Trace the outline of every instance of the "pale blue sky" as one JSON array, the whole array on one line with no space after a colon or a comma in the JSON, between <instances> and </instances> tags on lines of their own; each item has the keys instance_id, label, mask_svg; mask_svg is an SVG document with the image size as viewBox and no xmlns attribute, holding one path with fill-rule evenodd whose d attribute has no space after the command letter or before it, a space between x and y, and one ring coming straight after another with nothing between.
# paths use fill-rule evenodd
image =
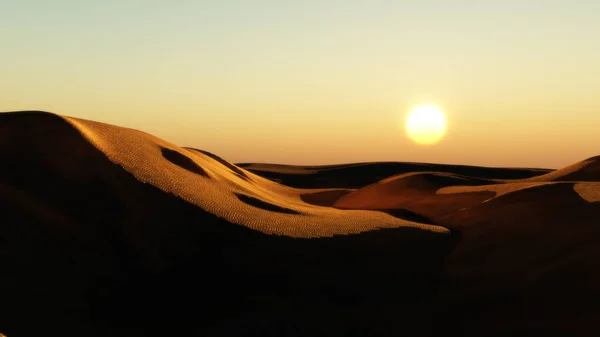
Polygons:
<instances>
[{"instance_id":1,"label":"pale blue sky","mask_svg":"<svg viewBox=\"0 0 600 337\"><path fill-rule=\"evenodd\" d=\"M38 109L141 129L181 145L203 148L233 161L258 161L311 164L377 160L443 162L491 165L559 167L600 153L600 1L172 1L40 1L22 0L0 2L0 111ZM408 109L422 103L438 103L447 113L450 131L443 141L432 147L417 146L405 137L401 123Z\"/></svg>"}]
</instances>

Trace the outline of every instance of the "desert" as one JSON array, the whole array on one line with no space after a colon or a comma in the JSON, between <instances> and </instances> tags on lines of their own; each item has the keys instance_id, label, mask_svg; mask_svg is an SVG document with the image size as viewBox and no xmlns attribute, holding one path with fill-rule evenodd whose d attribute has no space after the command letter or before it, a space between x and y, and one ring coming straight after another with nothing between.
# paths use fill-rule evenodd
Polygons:
<instances>
[{"instance_id":1,"label":"desert","mask_svg":"<svg viewBox=\"0 0 600 337\"><path fill-rule=\"evenodd\" d=\"M50 335L73 336L462 336L581 336L599 333L597 304L600 299L600 157L593 157L559 170L531 168L499 168L402 162L380 162L314 166L301 166L254 163L234 164L206 150L182 147L137 130L39 111L0 113L0 267L0 331L9 337Z\"/></svg>"}]
</instances>

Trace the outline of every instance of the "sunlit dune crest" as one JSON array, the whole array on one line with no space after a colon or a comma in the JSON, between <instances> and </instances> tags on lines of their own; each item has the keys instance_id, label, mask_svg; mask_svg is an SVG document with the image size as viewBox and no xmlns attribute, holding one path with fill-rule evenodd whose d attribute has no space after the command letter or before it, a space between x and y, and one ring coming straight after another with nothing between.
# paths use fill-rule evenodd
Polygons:
<instances>
[{"instance_id":1,"label":"sunlit dune crest","mask_svg":"<svg viewBox=\"0 0 600 337\"><path fill-rule=\"evenodd\" d=\"M344 211L307 204L299 198L305 191L284 186L245 171L249 179L243 179L226 167L220 162L201 152L184 149L155 137L138 131L80 119L63 117L75 127L95 146L108 156L108 158L136 176L140 181L148 183L175 195L233 223L240 224L266 233L299 237L323 237L342 234L354 234L380 228L413 227L436 232L447 233L448 229L402 220L382 213L357 210L353 211ZM205 172L206 176L200 175L164 159L162 148L176 152L192 161ZM294 210L297 214L276 213L249 205L241 201L235 194L246 195L283 208Z\"/></svg>"}]
</instances>

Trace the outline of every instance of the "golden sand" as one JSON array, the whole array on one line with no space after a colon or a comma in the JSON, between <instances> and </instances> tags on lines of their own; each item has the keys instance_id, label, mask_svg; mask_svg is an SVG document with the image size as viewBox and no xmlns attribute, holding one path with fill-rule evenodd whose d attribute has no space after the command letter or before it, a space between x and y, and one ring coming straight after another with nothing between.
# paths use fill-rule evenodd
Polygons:
<instances>
[{"instance_id":1,"label":"golden sand","mask_svg":"<svg viewBox=\"0 0 600 337\"><path fill-rule=\"evenodd\" d=\"M200 152L187 150L148 134L139 131L75 118L62 117L80 131L82 135L101 151L113 162L121 166L141 181L152 185L181 198L233 223L239 224L265 233L295 237L330 237L334 235L345 235L386 228L411 227L434 232L449 233L448 229L399 219L383 213L358 210L340 210L308 204L302 201L300 197L306 190L290 188L260 177L244 170L249 179L244 179L216 160ZM192 172L164 158L161 149L168 149L188 158L201 168L207 176ZM272 211L256 207L242 201L236 194L245 196L300 214L290 214Z\"/></svg>"}]
</instances>

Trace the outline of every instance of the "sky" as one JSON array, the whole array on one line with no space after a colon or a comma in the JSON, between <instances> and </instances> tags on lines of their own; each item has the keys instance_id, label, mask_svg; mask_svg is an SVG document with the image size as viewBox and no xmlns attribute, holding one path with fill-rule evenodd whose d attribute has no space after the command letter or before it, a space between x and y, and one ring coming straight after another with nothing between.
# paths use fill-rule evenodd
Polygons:
<instances>
[{"instance_id":1,"label":"sky","mask_svg":"<svg viewBox=\"0 0 600 337\"><path fill-rule=\"evenodd\" d=\"M558 168L600 154L600 0L467 1L304 0L134 1L11 0L0 2L0 111L41 110L143 130L176 144L207 150L233 162L260 162L294 164L326 164L375 161L407 161L495 166ZM445 112L449 124L445 138L435 145L420 145L407 138L403 124L410 109L421 104L435 104Z\"/></svg>"}]
</instances>

